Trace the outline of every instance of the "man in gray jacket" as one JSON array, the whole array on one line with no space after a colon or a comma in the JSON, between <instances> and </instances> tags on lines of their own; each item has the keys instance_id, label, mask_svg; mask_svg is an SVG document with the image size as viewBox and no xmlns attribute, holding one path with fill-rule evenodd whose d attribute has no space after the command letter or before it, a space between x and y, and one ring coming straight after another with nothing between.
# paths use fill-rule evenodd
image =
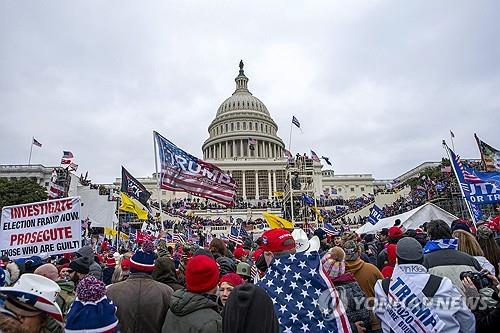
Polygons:
<instances>
[{"instance_id":1,"label":"man in gray jacket","mask_svg":"<svg viewBox=\"0 0 500 333\"><path fill-rule=\"evenodd\" d=\"M423 260L422 247L415 238L405 237L398 241L396 253L397 259L397 265L394 270L399 269L404 273L401 277L402 281L407 281L413 285L415 290L410 290L417 295L421 293L431 302L424 302L425 306L434 311L434 312L445 325L439 332L451 333L460 332L475 332L475 320L474 316L467 306L463 297L456 286L454 286L449 278L441 277L427 273L427 269L422 264ZM392 331L399 332L399 327L391 327L390 319L386 317L389 290L391 284L397 282L387 279L377 281L375 288L375 307L374 312L381 321L383 332L388 333ZM424 310L417 315L426 314ZM411 325L415 326L417 324L413 323Z\"/></svg>"}]
</instances>

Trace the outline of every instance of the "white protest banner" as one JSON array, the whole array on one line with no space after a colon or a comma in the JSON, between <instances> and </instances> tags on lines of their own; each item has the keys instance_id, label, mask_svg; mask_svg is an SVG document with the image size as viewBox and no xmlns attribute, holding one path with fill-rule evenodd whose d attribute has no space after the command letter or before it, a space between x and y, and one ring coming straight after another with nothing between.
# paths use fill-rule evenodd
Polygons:
<instances>
[{"instance_id":1,"label":"white protest banner","mask_svg":"<svg viewBox=\"0 0 500 333\"><path fill-rule=\"evenodd\" d=\"M80 197L71 197L54 200L19 205L13 206L3 207L0 225L0 249L1 255L6 255L12 259L27 257L44 253L50 255L60 254L77 251L81 246L81 238Z\"/></svg>"},{"instance_id":2,"label":"white protest banner","mask_svg":"<svg viewBox=\"0 0 500 333\"><path fill-rule=\"evenodd\" d=\"M405 274L398 265L396 265L391 278L388 293L388 302L384 318L394 332L405 333L411 332L416 333L439 332L444 328L445 324L438 316L433 309L428 307L426 304L427 299L423 293L416 286L415 282Z\"/></svg>"}]
</instances>

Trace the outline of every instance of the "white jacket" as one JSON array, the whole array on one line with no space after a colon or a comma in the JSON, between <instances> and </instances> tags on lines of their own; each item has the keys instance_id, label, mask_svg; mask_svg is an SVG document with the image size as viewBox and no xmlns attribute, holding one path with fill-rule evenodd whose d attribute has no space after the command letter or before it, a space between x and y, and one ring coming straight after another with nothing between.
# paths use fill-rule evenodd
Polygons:
<instances>
[{"instance_id":1,"label":"white jacket","mask_svg":"<svg viewBox=\"0 0 500 333\"><path fill-rule=\"evenodd\" d=\"M453 299L455 306L448 307L430 306L445 324L445 326L441 332L447 333L464 332L475 333L475 317L465 303L465 299L458 290L458 286L454 286L449 278L443 277L440 285L433 298L434 302L438 298L442 298L444 301ZM398 266L406 273L408 278L413 280L417 288L423 289L428 281L430 274L428 274L426 268L421 265L407 264ZM387 296L384 291L381 284L382 280L378 280L375 286L375 294L376 304L385 304L387 301ZM384 321L385 307L375 307L374 312L381 321L383 332L387 333L391 332L391 328Z\"/></svg>"}]
</instances>

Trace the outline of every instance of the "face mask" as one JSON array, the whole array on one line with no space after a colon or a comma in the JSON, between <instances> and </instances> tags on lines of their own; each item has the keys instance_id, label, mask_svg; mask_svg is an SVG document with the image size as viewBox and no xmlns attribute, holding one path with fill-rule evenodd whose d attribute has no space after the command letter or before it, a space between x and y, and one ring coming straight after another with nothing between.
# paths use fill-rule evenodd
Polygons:
<instances>
[{"instance_id":1,"label":"face mask","mask_svg":"<svg viewBox=\"0 0 500 333\"><path fill-rule=\"evenodd\" d=\"M259 257L255 263L256 266L260 271L265 272L267 270L268 266L264 256L264 254L263 254L259 256Z\"/></svg>"}]
</instances>

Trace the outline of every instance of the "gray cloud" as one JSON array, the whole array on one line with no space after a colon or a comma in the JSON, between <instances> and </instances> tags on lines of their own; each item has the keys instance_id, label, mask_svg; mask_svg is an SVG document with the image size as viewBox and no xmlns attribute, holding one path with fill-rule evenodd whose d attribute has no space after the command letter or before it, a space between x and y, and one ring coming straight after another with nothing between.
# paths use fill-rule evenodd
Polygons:
<instances>
[{"instance_id":1,"label":"gray cloud","mask_svg":"<svg viewBox=\"0 0 500 333\"><path fill-rule=\"evenodd\" d=\"M279 134L287 144L291 115L298 116L305 133L294 132L291 149L304 152L310 149L332 158L337 173L368 172L379 178L392 178L423 161L440 159L444 154L440 143L451 128L456 133L456 149L465 157L479 157L472 135L475 131L492 145L500 146L497 135L500 118L500 74L497 63L500 53L500 45L496 42L500 26L495 16L500 7L497 1L424 1L414 2L384 1L314 2L276 1L240 2L218 1L207 2L57 1L0 2L0 112L1 164L27 162L31 136L35 136L45 146L34 151L33 161L49 165L58 164L62 149L72 150L82 171L88 170L94 181L109 182L118 176L123 163L135 176L148 176L154 171L152 130L156 129L181 147L199 156L210 124L220 103L232 93L239 59L245 60L250 90L265 103L280 127Z\"/></svg>"}]
</instances>

